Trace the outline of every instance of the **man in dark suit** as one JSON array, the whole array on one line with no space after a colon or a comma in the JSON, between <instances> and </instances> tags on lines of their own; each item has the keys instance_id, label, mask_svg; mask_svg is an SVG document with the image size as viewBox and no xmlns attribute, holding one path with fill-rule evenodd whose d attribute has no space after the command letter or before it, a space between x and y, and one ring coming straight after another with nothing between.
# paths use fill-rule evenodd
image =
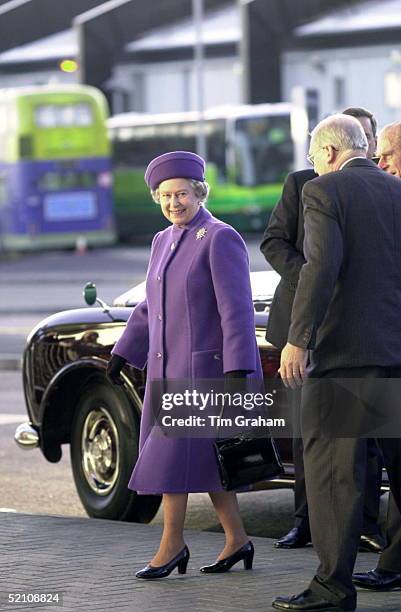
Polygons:
<instances>
[{"instance_id":1,"label":"man in dark suit","mask_svg":"<svg viewBox=\"0 0 401 612\"><path fill-rule=\"evenodd\" d=\"M391 175L401 178L401 122L395 122L384 127L379 134L377 148L377 156L379 157L378 166ZM382 590L388 587L388 577L382 574L379 567L367 572L357 573L353 575L354 584L362 588L374 590ZM387 529L394 532L397 530L398 516L398 512L394 497L390 494L387 522Z\"/></svg>"},{"instance_id":2,"label":"man in dark suit","mask_svg":"<svg viewBox=\"0 0 401 612\"><path fill-rule=\"evenodd\" d=\"M305 261L303 254L304 224L301 194L304 184L318 175L311 169L290 173L285 181L282 196L271 215L260 248L267 261L281 276L270 310L266 333L266 339L279 349L283 348L287 340L290 323L292 307L300 271ZM369 440L364 512L360 549L380 553L385 543L378 524L381 478L383 465L380 451L375 440ZM274 547L287 549L305 546L311 541L305 483L302 438L294 437L292 442L295 482L294 492L295 512L295 523L290 532L276 542ZM361 107L349 107L342 112L357 118L363 129L368 142L367 158L372 158L376 149L376 139L377 123L372 113Z\"/></svg>"},{"instance_id":3,"label":"man in dark suit","mask_svg":"<svg viewBox=\"0 0 401 612\"><path fill-rule=\"evenodd\" d=\"M366 159L367 141L359 123L352 117L333 115L320 123L312 133L309 156L319 177L305 184L302 194L305 226L304 254L306 262L301 270L292 312L288 341L281 354L280 374L285 385L292 388L302 385L308 376L315 379L353 378L370 380L401 377L401 269L399 263L401 224L401 182L383 172L371 161ZM309 612L320 610L356 610L356 593L352 573L357 553L362 516L362 498L366 469L366 440L361 437L323 437L310 434L305 425L319 421L320 410L327 400L328 385L320 385L317 400L307 384L302 394L301 417L303 433L305 474L312 540L321 563L308 589L296 596L276 598L273 603L275 609ZM387 531L388 540L376 570L380 588L391 589L401 585L401 439L379 439L389 477L392 494L393 521ZM307 371L308 350L310 359Z\"/></svg>"}]
</instances>

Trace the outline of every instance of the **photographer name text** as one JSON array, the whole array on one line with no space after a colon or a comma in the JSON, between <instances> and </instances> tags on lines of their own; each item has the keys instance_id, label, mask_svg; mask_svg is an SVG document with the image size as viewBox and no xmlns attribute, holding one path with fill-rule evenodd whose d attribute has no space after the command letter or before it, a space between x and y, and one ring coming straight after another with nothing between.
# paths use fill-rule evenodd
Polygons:
<instances>
[{"instance_id":1,"label":"photographer name text","mask_svg":"<svg viewBox=\"0 0 401 612\"><path fill-rule=\"evenodd\" d=\"M286 425L285 419L281 418L251 417L246 417L242 415L238 415L233 418L225 417L221 417L218 415L210 415L203 417L191 415L187 417L173 417L170 415L164 415L161 419L161 424L166 427L204 427L208 426L215 427L231 427L235 426L240 427L279 427L284 428Z\"/></svg>"}]
</instances>

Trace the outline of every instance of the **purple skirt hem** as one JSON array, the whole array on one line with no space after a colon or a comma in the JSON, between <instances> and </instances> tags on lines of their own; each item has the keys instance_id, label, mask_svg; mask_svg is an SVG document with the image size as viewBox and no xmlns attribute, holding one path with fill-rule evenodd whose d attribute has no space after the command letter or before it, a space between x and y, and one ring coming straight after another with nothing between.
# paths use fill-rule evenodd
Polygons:
<instances>
[{"instance_id":1,"label":"purple skirt hem","mask_svg":"<svg viewBox=\"0 0 401 612\"><path fill-rule=\"evenodd\" d=\"M184 490L186 491L180 490L156 491L138 491L129 487L130 490L134 491L139 495L160 495L167 494L200 493L209 493L222 492L226 490L222 488L217 490L216 489L212 490L201 490L197 489L193 490Z\"/></svg>"}]
</instances>

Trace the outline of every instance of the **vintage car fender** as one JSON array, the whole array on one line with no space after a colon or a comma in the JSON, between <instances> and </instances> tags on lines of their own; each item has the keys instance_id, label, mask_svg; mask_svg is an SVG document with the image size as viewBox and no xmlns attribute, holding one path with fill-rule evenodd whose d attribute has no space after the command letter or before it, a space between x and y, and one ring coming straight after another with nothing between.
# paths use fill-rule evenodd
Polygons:
<instances>
[{"instance_id":1,"label":"vintage car fender","mask_svg":"<svg viewBox=\"0 0 401 612\"><path fill-rule=\"evenodd\" d=\"M82 391L94 379L106 380L107 361L96 356L83 358L77 361L67 364L58 371L49 383L45 391L40 404L39 415L41 425L39 435L40 447L46 459L52 462L58 462L62 456L61 444L70 442L71 423L74 416L74 409ZM124 382L123 386L114 389L119 393L125 393L139 418L142 401L131 379L126 373L122 371L121 376Z\"/></svg>"}]
</instances>

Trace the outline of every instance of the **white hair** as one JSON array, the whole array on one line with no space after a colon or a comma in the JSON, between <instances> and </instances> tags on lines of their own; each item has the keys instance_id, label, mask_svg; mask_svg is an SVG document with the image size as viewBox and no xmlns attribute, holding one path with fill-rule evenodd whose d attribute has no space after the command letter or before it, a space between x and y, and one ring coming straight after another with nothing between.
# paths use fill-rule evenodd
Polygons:
<instances>
[{"instance_id":1,"label":"white hair","mask_svg":"<svg viewBox=\"0 0 401 612\"><path fill-rule=\"evenodd\" d=\"M207 201L209 194L210 188L209 184L205 181L200 181L192 179L187 179L193 189L196 196L199 197L201 205L204 205ZM158 204L160 204L159 190L159 186L154 190L150 190L151 195L153 200Z\"/></svg>"},{"instance_id":2,"label":"white hair","mask_svg":"<svg viewBox=\"0 0 401 612\"><path fill-rule=\"evenodd\" d=\"M337 151L367 151L368 147L367 138L359 121L355 118L351 116L342 114L334 114L322 120L313 130L311 134L312 141L319 146L332 145Z\"/></svg>"},{"instance_id":3,"label":"white hair","mask_svg":"<svg viewBox=\"0 0 401 612\"><path fill-rule=\"evenodd\" d=\"M401 146L401 121L397 121L390 124L385 125L379 132L379 139L386 135L399 149Z\"/></svg>"}]
</instances>

